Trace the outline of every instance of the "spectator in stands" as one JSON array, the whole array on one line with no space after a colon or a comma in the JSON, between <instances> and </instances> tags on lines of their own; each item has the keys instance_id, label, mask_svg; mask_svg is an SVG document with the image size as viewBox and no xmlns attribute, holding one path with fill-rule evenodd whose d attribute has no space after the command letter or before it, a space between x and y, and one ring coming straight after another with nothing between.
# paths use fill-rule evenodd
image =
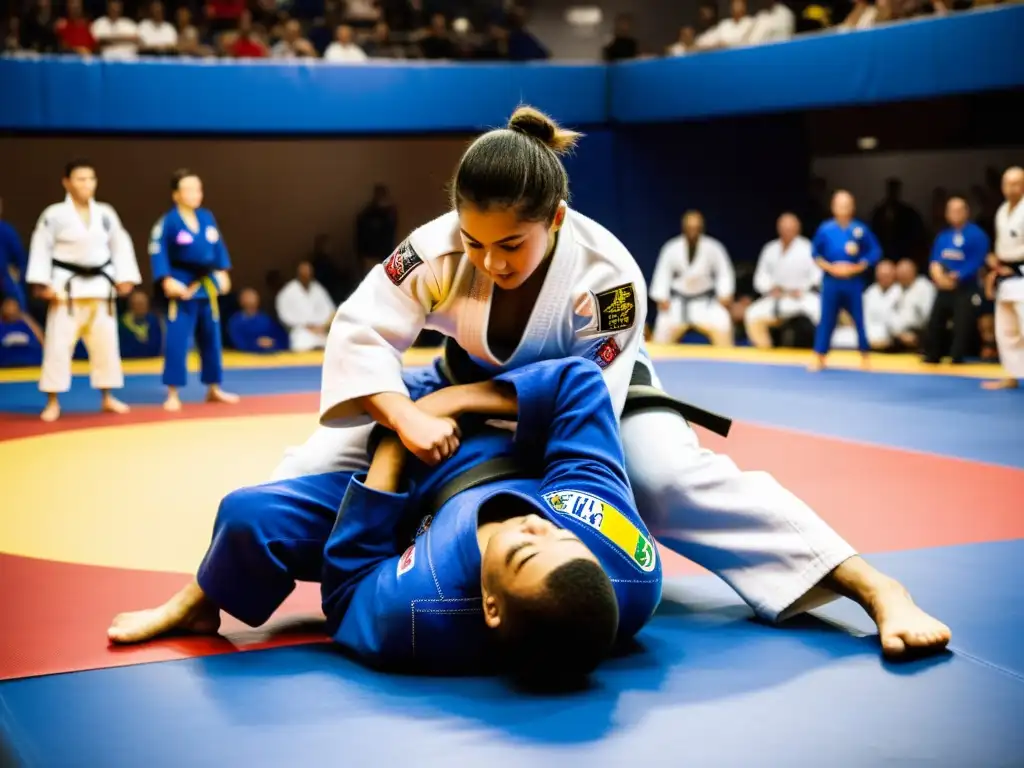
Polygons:
<instances>
[{"instance_id":1,"label":"spectator in stands","mask_svg":"<svg viewBox=\"0 0 1024 768\"><path fill-rule=\"evenodd\" d=\"M933 246L929 273L938 291L930 316L924 359L925 363L937 363L948 351L954 364L962 363L967 355L976 325L974 298L979 284L979 274L991 249L991 241L982 229L969 220L970 211L965 198L957 196L949 198L946 209L946 217L949 227L937 236ZM952 321L952 345L947 332Z\"/></svg>"},{"instance_id":2,"label":"spectator in stands","mask_svg":"<svg viewBox=\"0 0 1024 768\"><path fill-rule=\"evenodd\" d=\"M667 47L666 52L666 56L683 56L697 51L696 38L696 32L693 26L688 25L680 27L676 42Z\"/></svg>"},{"instance_id":3,"label":"spectator in stands","mask_svg":"<svg viewBox=\"0 0 1024 768\"><path fill-rule=\"evenodd\" d=\"M170 56L178 53L179 39L178 30L166 20L164 4L158 0L149 4L149 17L140 22L138 32L140 43L141 53L152 56Z\"/></svg>"},{"instance_id":4,"label":"spectator in stands","mask_svg":"<svg viewBox=\"0 0 1024 768\"><path fill-rule=\"evenodd\" d=\"M356 253L365 271L382 261L393 252L397 244L398 217L397 210L391 199L389 190L385 185L379 184L374 187L372 199L358 215L355 223Z\"/></svg>"},{"instance_id":5,"label":"spectator in stands","mask_svg":"<svg viewBox=\"0 0 1024 768\"><path fill-rule=\"evenodd\" d=\"M735 294L735 272L727 251L721 242L704 234L704 219L699 211L689 211L682 217L682 234L669 240L661 249L650 286L649 297L659 306L652 336L657 343L674 343L692 327L707 336L715 346L730 347L734 345L734 329L729 310Z\"/></svg>"},{"instance_id":6,"label":"spectator in stands","mask_svg":"<svg viewBox=\"0 0 1024 768\"><path fill-rule=\"evenodd\" d=\"M52 9L51 0L34 0L19 21L18 27L20 48L27 51L33 51L39 53L55 53L58 49L58 40L55 30L56 19Z\"/></svg>"},{"instance_id":7,"label":"spectator in stands","mask_svg":"<svg viewBox=\"0 0 1024 768\"><path fill-rule=\"evenodd\" d=\"M164 329L160 318L151 311L149 296L143 291L138 289L133 291L128 300L128 310L119 318L119 342L122 359L153 358L162 356L163 350Z\"/></svg>"},{"instance_id":8,"label":"spectator in stands","mask_svg":"<svg viewBox=\"0 0 1024 768\"><path fill-rule=\"evenodd\" d=\"M0 367L37 367L41 365L43 335L38 323L22 310L15 298L5 297L0 305Z\"/></svg>"},{"instance_id":9,"label":"spectator in stands","mask_svg":"<svg viewBox=\"0 0 1024 768\"><path fill-rule=\"evenodd\" d=\"M307 261L301 261L298 266L295 278L288 282L276 296L275 307L278 318L289 332L289 346L292 351L307 351L315 349L323 349L326 343L327 335L337 307L324 287L314 279L313 266Z\"/></svg>"},{"instance_id":10,"label":"spectator in stands","mask_svg":"<svg viewBox=\"0 0 1024 768\"><path fill-rule=\"evenodd\" d=\"M434 13L431 20L429 32L419 40L419 48L423 58L436 60L445 59L455 59L457 51L454 44L450 37L446 17L440 13Z\"/></svg>"},{"instance_id":11,"label":"spectator in stands","mask_svg":"<svg viewBox=\"0 0 1024 768\"><path fill-rule=\"evenodd\" d=\"M754 288L761 297L748 308L744 319L747 336L753 345L759 348L771 348L772 340L769 328L801 316L810 327L813 339L813 328L819 322L821 309L820 298L816 291L820 286L822 274L814 259L810 241L801 235L801 223L793 213L784 213L777 222L778 238L767 243L761 251L754 277Z\"/></svg>"},{"instance_id":12,"label":"spectator in stands","mask_svg":"<svg viewBox=\"0 0 1024 768\"><path fill-rule=\"evenodd\" d=\"M896 280L896 272L895 265L891 260L883 259L875 267L875 282L863 292L863 314L865 328L869 345L872 350L883 351L891 347L892 337L889 329L895 318L896 307L902 291ZM857 331L854 325L843 324L836 328L831 337L831 346L838 349L854 349L858 347Z\"/></svg>"},{"instance_id":13,"label":"spectator in stands","mask_svg":"<svg viewBox=\"0 0 1024 768\"><path fill-rule=\"evenodd\" d=\"M347 0L345 14L345 21L352 26L363 28L370 28L381 19L381 11L376 0Z\"/></svg>"},{"instance_id":14,"label":"spectator in stands","mask_svg":"<svg viewBox=\"0 0 1024 768\"><path fill-rule=\"evenodd\" d=\"M901 290L894 309L893 319L889 327L893 349L917 352L922 350L928 324L936 297L936 286L927 278L919 274L916 264L912 260L905 258L898 261L896 265L896 280Z\"/></svg>"},{"instance_id":15,"label":"spectator in stands","mask_svg":"<svg viewBox=\"0 0 1024 768\"><path fill-rule=\"evenodd\" d=\"M228 339L234 349L249 353L268 353L288 351L288 338L282 327L260 309L260 297L255 289L248 287L241 292L239 298L240 309L229 317L227 327Z\"/></svg>"},{"instance_id":16,"label":"spectator in stands","mask_svg":"<svg viewBox=\"0 0 1024 768\"><path fill-rule=\"evenodd\" d=\"M754 21L747 42L751 44L760 44L787 40L792 38L795 33L795 15L785 4L776 0L761 0L763 6L754 17Z\"/></svg>"},{"instance_id":17,"label":"spectator in stands","mask_svg":"<svg viewBox=\"0 0 1024 768\"><path fill-rule=\"evenodd\" d=\"M243 28L243 16L249 19L245 26L251 31L251 17L246 8L246 0L205 0L205 12L206 18L212 30L217 31L223 31Z\"/></svg>"},{"instance_id":18,"label":"spectator in stands","mask_svg":"<svg viewBox=\"0 0 1024 768\"><path fill-rule=\"evenodd\" d=\"M268 48L254 27L251 13L246 9L239 18L239 25L237 30L229 40L227 47L229 55L235 58L264 58L268 56Z\"/></svg>"},{"instance_id":19,"label":"spectator in stands","mask_svg":"<svg viewBox=\"0 0 1024 768\"><path fill-rule=\"evenodd\" d=\"M754 19L748 15L746 0L732 0L730 7L731 11L730 17L721 21L715 26L700 36L697 41L698 47L703 50L710 50L730 48L746 45L754 26Z\"/></svg>"},{"instance_id":20,"label":"spectator in stands","mask_svg":"<svg viewBox=\"0 0 1024 768\"><path fill-rule=\"evenodd\" d=\"M139 39L138 28L135 22L123 15L123 6L121 0L109 0L107 4L106 15L95 20L91 26L91 33L104 59L132 59L136 57L139 47Z\"/></svg>"},{"instance_id":21,"label":"spectator in stands","mask_svg":"<svg viewBox=\"0 0 1024 768\"><path fill-rule=\"evenodd\" d=\"M603 49L603 58L605 62L612 63L619 61L635 59L640 54L639 43L632 31L632 17L628 14L620 14L615 19L612 39Z\"/></svg>"},{"instance_id":22,"label":"spectator in stands","mask_svg":"<svg viewBox=\"0 0 1024 768\"><path fill-rule=\"evenodd\" d=\"M271 48L271 57L279 59L304 58L316 57L317 53L311 42L303 37L301 23L295 19L288 19L283 26L282 38Z\"/></svg>"},{"instance_id":23,"label":"spectator in stands","mask_svg":"<svg viewBox=\"0 0 1024 768\"><path fill-rule=\"evenodd\" d=\"M839 26L841 30L859 30L868 29L874 26L877 10L875 5L866 0L854 0L852 9Z\"/></svg>"},{"instance_id":24,"label":"spectator in stands","mask_svg":"<svg viewBox=\"0 0 1024 768\"><path fill-rule=\"evenodd\" d=\"M507 15L507 53L509 61L528 61L549 59L550 54L546 47L526 27L526 14L521 8L513 8Z\"/></svg>"},{"instance_id":25,"label":"spectator in stands","mask_svg":"<svg viewBox=\"0 0 1024 768\"><path fill-rule=\"evenodd\" d=\"M198 28L192 22L192 15L188 7L182 6L176 10L176 29L178 45L177 50L179 55L187 57L208 57L213 55L213 51L209 46L202 44Z\"/></svg>"},{"instance_id":26,"label":"spectator in stands","mask_svg":"<svg viewBox=\"0 0 1024 768\"><path fill-rule=\"evenodd\" d=\"M360 46L355 43L353 28L344 23L337 28L335 41L328 46L324 54L325 61L336 63L362 63L367 61L367 55Z\"/></svg>"},{"instance_id":27,"label":"spectator in stands","mask_svg":"<svg viewBox=\"0 0 1024 768\"><path fill-rule=\"evenodd\" d=\"M370 37L363 46L366 55L372 58L395 59L401 59L406 57L405 47L392 41L391 31L387 23L380 20L374 27Z\"/></svg>"},{"instance_id":28,"label":"spectator in stands","mask_svg":"<svg viewBox=\"0 0 1024 768\"><path fill-rule=\"evenodd\" d=\"M492 61L505 60L509 58L509 31L497 24L491 24L486 35L476 50L475 55L479 61Z\"/></svg>"},{"instance_id":29,"label":"spectator in stands","mask_svg":"<svg viewBox=\"0 0 1024 768\"><path fill-rule=\"evenodd\" d=\"M896 178L888 178L886 182L886 193L884 199L872 212L871 227L877 238L886 257L895 261L904 258L910 258L922 268L927 262L927 251L925 240L925 225L919 212L902 200L902 182Z\"/></svg>"},{"instance_id":30,"label":"spectator in stands","mask_svg":"<svg viewBox=\"0 0 1024 768\"><path fill-rule=\"evenodd\" d=\"M719 11L717 3L709 0L705 0L698 6L698 15L696 27L696 31L698 38L715 27L720 22Z\"/></svg>"},{"instance_id":31,"label":"spectator in stands","mask_svg":"<svg viewBox=\"0 0 1024 768\"><path fill-rule=\"evenodd\" d=\"M89 21L84 17L81 0L67 0L67 15L56 22L55 29L61 51L85 55L90 55L95 52L96 42L91 32Z\"/></svg>"}]
</instances>

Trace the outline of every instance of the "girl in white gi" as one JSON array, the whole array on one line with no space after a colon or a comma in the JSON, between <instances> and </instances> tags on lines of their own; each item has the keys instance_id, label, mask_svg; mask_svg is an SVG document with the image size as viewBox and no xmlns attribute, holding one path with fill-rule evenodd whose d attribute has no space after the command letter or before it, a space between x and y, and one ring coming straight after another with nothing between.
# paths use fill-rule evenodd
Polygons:
<instances>
[{"instance_id":1,"label":"girl in white gi","mask_svg":"<svg viewBox=\"0 0 1024 768\"><path fill-rule=\"evenodd\" d=\"M122 388L124 383L120 353L115 298L129 293L141 280L133 245L112 206L94 200L97 180L94 168L88 161L78 160L66 165L63 180L66 196L64 202L47 207L39 219L31 241L26 280L36 297L49 302L45 332L42 369L39 390L48 394L48 402L41 414L42 421L52 422L60 416L59 394L70 390L72 357L79 338L83 338L89 357L91 386L102 391L102 411L125 414L129 407L111 395L113 390Z\"/></svg>"},{"instance_id":2,"label":"girl in white gi","mask_svg":"<svg viewBox=\"0 0 1024 768\"><path fill-rule=\"evenodd\" d=\"M453 211L416 230L383 264L375 268L337 312L327 343L321 391L320 427L304 445L290 451L273 475L276 480L336 471L364 471L367 466L367 439L374 421L393 429L414 456L434 464L458 449L458 433L452 422L421 411L409 396L402 378L401 354L427 326L449 336L441 371L464 384L468 375L482 377L544 359L584 355L601 365L617 413L622 413L631 382L647 382L661 389L649 358L640 350L647 298L641 274L629 253L609 231L567 207L568 180L557 154L572 146L577 137L528 107L518 109L506 127L477 138L462 158L453 183ZM660 542L721 576L764 618L776 621L843 593L859 601L877 621L886 652L945 645L949 630L917 608L900 585L871 568L805 504L763 472L741 472L731 460L701 448L687 421L669 406L629 410L621 421L621 433L631 482L646 522Z\"/></svg>"},{"instance_id":3,"label":"girl in white gi","mask_svg":"<svg viewBox=\"0 0 1024 768\"><path fill-rule=\"evenodd\" d=\"M1005 200L997 212L995 221L996 237L993 262L986 289L987 295L996 301L995 316L995 332L1000 361L1007 374L1003 379L983 383L985 389L1016 389L1024 375L1024 202L1024 168L1012 167L1003 174L1002 187Z\"/></svg>"}]
</instances>

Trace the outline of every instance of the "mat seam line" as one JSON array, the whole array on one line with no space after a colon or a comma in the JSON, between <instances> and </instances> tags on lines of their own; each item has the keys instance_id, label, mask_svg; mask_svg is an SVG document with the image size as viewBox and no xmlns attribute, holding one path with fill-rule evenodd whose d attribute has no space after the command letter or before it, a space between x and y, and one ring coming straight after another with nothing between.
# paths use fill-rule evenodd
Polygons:
<instances>
[{"instance_id":1,"label":"mat seam line","mask_svg":"<svg viewBox=\"0 0 1024 768\"><path fill-rule=\"evenodd\" d=\"M1024 683L1024 674L1019 673L990 661L963 650L956 646L950 645L949 650L953 651L956 655L961 656L969 661L990 669L1001 673L1021 683Z\"/></svg>"}]
</instances>

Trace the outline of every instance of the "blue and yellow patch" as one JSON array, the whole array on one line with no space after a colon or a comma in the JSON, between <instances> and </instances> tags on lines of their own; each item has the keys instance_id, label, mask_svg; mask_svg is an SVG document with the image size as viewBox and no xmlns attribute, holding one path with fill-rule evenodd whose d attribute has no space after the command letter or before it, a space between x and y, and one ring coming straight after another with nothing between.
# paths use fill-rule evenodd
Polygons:
<instances>
[{"instance_id":1,"label":"blue and yellow patch","mask_svg":"<svg viewBox=\"0 0 1024 768\"><path fill-rule=\"evenodd\" d=\"M652 572L657 564L657 554L652 542L626 515L597 497L577 491L567 490L545 494L543 498L550 508L560 514L570 516L587 525L598 532L621 550L644 572Z\"/></svg>"}]
</instances>

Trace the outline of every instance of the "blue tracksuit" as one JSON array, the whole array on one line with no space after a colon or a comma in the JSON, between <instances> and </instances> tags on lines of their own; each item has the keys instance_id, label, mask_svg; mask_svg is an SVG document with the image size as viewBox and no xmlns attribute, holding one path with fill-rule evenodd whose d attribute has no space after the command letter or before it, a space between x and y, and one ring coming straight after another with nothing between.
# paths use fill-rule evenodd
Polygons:
<instances>
[{"instance_id":1,"label":"blue tracksuit","mask_svg":"<svg viewBox=\"0 0 1024 768\"><path fill-rule=\"evenodd\" d=\"M222 348L217 286L212 275L214 271L231 269L230 258L213 214L203 207L196 211L199 227L198 233L190 230L175 208L167 212L156 224L151 233L149 248L154 282L158 283L169 276L187 286L198 282L200 287L189 301L170 301L168 309L163 384L180 388L187 383L187 357L190 339L195 336L201 361L201 380L203 384L219 384L223 381Z\"/></svg>"},{"instance_id":2,"label":"blue tracksuit","mask_svg":"<svg viewBox=\"0 0 1024 768\"><path fill-rule=\"evenodd\" d=\"M956 274L960 286L975 285L977 281L977 275L991 249L991 243L987 234L976 224L969 222L961 229L949 228L942 231L935 239L932 250L931 261L940 264L947 273Z\"/></svg>"},{"instance_id":3,"label":"blue tracksuit","mask_svg":"<svg viewBox=\"0 0 1024 768\"><path fill-rule=\"evenodd\" d=\"M24 319L19 319L11 323L0 321L0 367L35 367L41 365L42 359L42 346L29 324Z\"/></svg>"},{"instance_id":4,"label":"blue tracksuit","mask_svg":"<svg viewBox=\"0 0 1024 768\"><path fill-rule=\"evenodd\" d=\"M23 311L27 309L27 304L25 288L25 277L27 265L27 256L17 232L8 222L0 220L0 272L2 276L0 280L0 296L14 298L19 304ZM12 268L19 274L16 280L11 273Z\"/></svg>"},{"instance_id":5,"label":"blue tracksuit","mask_svg":"<svg viewBox=\"0 0 1024 768\"><path fill-rule=\"evenodd\" d=\"M865 352L870 349L864 324L863 309L863 293L865 289L865 272L848 278L838 278L828 274L823 275L821 294L821 319L816 330L814 351L822 355L828 352L840 311L846 309L855 323L860 351ZM853 219L845 229L833 219L821 224L813 238L812 245L814 257L830 263L865 263L870 270L880 259L882 255L880 246L875 236L863 222Z\"/></svg>"},{"instance_id":6,"label":"blue tracksuit","mask_svg":"<svg viewBox=\"0 0 1024 768\"><path fill-rule=\"evenodd\" d=\"M367 489L361 476L334 473L269 484L231 494L220 507L211 548L198 573L199 586L224 609L252 626L264 622L291 591L295 580L322 580L323 605L333 639L371 665L425 672L473 672L487 668L489 639L482 612L476 512L485 499L513 493L547 519L576 533L598 558L613 582L620 608L620 639L632 636L647 622L661 598L661 558L637 511L626 476L615 414L598 366L586 360L572 359L533 364L498 377L516 388L519 400L518 428L514 439L507 431L487 429L465 436L457 455L433 469L415 463L402 493L390 494ZM510 455L518 456L536 479L499 480L460 493L434 513L425 504L450 479L485 459ZM414 399L437 387L439 374L434 369L406 382Z\"/></svg>"}]
</instances>

